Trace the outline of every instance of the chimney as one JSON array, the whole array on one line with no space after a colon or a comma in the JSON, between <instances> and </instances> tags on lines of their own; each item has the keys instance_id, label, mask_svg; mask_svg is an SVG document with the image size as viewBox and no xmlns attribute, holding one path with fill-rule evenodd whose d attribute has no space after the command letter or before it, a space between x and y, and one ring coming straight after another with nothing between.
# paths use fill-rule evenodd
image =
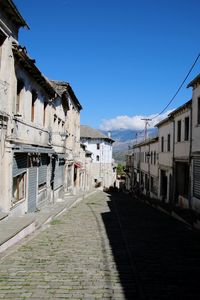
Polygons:
<instances>
[{"instance_id":1,"label":"chimney","mask_svg":"<svg viewBox=\"0 0 200 300\"><path fill-rule=\"evenodd\" d=\"M108 137L111 138L111 133L112 132L108 131Z\"/></svg>"}]
</instances>

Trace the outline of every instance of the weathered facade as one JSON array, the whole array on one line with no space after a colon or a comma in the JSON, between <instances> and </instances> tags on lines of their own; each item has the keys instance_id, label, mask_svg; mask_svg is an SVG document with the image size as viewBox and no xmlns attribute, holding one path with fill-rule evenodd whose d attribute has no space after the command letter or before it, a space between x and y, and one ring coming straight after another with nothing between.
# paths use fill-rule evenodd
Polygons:
<instances>
[{"instance_id":1,"label":"weathered facade","mask_svg":"<svg viewBox=\"0 0 200 300\"><path fill-rule=\"evenodd\" d=\"M138 182L143 193L151 197L159 199L164 202L186 208L194 208L194 200L192 203L192 183L196 182L196 174L191 172L191 154L192 144L196 142L192 137L192 112L193 102L190 100L169 114L168 117L163 120L156 125L158 129L158 137L156 138L149 139L133 146L133 172L132 176L133 186L136 181Z\"/></svg>"},{"instance_id":2,"label":"weathered facade","mask_svg":"<svg viewBox=\"0 0 200 300\"><path fill-rule=\"evenodd\" d=\"M157 197L158 193L158 138L154 138L152 139L148 139L145 141L135 145L133 147L131 155L131 160L129 156L129 170L131 170L129 177L130 177L131 189L132 190L137 186L141 186L141 191L145 194L153 197ZM126 171L127 173L127 168Z\"/></svg>"},{"instance_id":3,"label":"weathered facade","mask_svg":"<svg viewBox=\"0 0 200 300\"><path fill-rule=\"evenodd\" d=\"M71 193L75 194L79 191L80 183L80 170L81 166L80 161L80 114L82 107L75 95L69 83L62 81L51 81L51 85L54 87L58 94L60 94L63 102L67 111L66 117L65 128L67 134L67 138L65 143L66 159L66 167L65 173L66 171L65 186L65 193Z\"/></svg>"},{"instance_id":4,"label":"weathered facade","mask_svg":"<svg viewBox=\"0 0 200 300\"><path fill-rule=\"evenodd\" d=\"M101 186L105 188L109 188L110 186L114 186L116 179L116 168L112 156L112 145L114 141L109 137L105 135L94 129L84 125L81 125L81 142L86 146L86 150L90 151L92 154L92 163L91 174L93 186Z\"/></svg>"},{"instance_id":5,"label":"weathered facade","mask_svg":"<svg viewBox=\"0 0 200 300\"><path fill-rule=\"evenodd\" d=\"M192 87L192 99L191 120L190 124L191 136L191 145L190 149L191 159L191 205L193 209L200 211L200 75L199 75L191 81L188 86L188 87Z\"/></svg>"},{"instance_id":6,"label":"weathered facade","mask_svg":"<svg viewBox=\"0 0 200 300\"><path fill-rule=\"evenodd\" d=\"M74 193L74 190L79 190L78 182L75 181L75 170L81 165L78 164L80 153L80 114L81 106L70 85L64 82L50 81L42 74L35 64L35 60L30 58L25 47L21 47L18 43L18 29L23 26L28 26L16 8L12 1L1 0L0 22L0 119L1 142L0 153L0 171L3 175L0 184L0 211L7 212L13 215L17 215L36 211L42 205L48 202L53 202L62 197L67 193Z\"/></svg>"}]
</instances>

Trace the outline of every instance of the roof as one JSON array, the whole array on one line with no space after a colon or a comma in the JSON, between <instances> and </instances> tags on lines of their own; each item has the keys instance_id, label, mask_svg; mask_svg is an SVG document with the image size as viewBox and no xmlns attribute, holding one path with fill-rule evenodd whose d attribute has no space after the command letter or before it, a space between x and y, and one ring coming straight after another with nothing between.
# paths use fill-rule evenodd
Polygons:
<instances>
[{"instance_id":1,"label":"roof","mask_svg":"<svg viewBox=\"0 0 200 300\"><path fill-rule=\"evenodd\" d=\"M35 60L30 58L27 53L27 51L25 47L22 47L16 44L13 44L13 51L15 59L19 65L21 65L36 81L46 92L51 98L54 98L56 96L56 92L54 88L52 86L49 81L41 72L36 66L35 64Z\"/></svg>"},{"instance_id":2,"label":"roof","mask_svg":"<svg viewBox=\"0 0 200 300\"><path fill-rule=\"evenodd\" d=\"M158 136L155 137L147 139L146 140L141 142L134 145L133 145L132 149L133 147L133 149L138 147L143 146L154 143L158 141Z\"/></svg>"},{"instance_id":3,"label":"roof","mask_svg":"<svg viewBox=\"0 0 200 300\"><path fill-rule=\"evenodd\" d=\"M114 140L107 136L102 133L101 132L86 125L81 125L80 128L80 136L81 138L96 139L102 139L107 140L113 143L114 141Z\"/></svg>"},{"instance_id":4,"label":"roof","mask_svg":"<svg viewBox=\"0 0 200 300\"><path fill-rule=\"evenodd\" d=\"M196 76L187 86L187 88L192 87L197 83L200 83L200 74Z\"/></svg>"},{"instance_id":5,"label":"roof","mask_svg":"<svg viewBox=\"0 0 200 300\"><path fill-rule=\"evenodd\" d=\"M182 105L178 107L178 108L174 110L169 114L168 113L169 118L171 116L173 116L182 110L183 110L187 108L191 107L192 103L192 100L190 100L188 101Z\"/></svg>"},{"instance_id":6,"label":"roof","mask_svg":"<svg viewBox=\"0 0 200 300\"><path fill-rule=\"evenodd\" d=\"M77 107L79 110L79 112L82 108L82 107L75 94L70 84L69 83L64 81L50 80L51 83L53 87L54 87L58 94L60 94L60 95L67 91L72 99L74 103Z\"/></svg>"},{"instance_id":7,"label":"roof","mask_svg":"<svg viewBox=\"0 0 200 300\"><path fill-rule=\"evenodd\" d=\"M178 108L174 110L170 113L168 115L168 117L167 117L159 122L159 123L156 124L155 127L159 127L171 120L172 117L176 114L182 110L186 109L187 108L191 107L192 103L192 100L190 100L188 101L182 105L178 107Z\"/></svg>"},{"instance_id":8,"label":"roof","mask_svg":"<svg viewBox=\"0 0 200 300\"><path fill-rule=\"evenodd\" d=\"M12 0L0 0L0 4L1 8L2 9L10 16L13 21L21 27L25 27L29 29L29 27L24 19L18 10L16 6Z\"/></svg>"},{"instance_id":9,"label":"roof","mask_svg":"<svg viewBox=\"0 0 200 300\"><path fill-rule=\"evenodd\" d=\"M170 118L168 117L165 118L155 125L154 127L159 127L164 124L168 122L169 120L170 122Z\"/></svg>"}]
</instances>

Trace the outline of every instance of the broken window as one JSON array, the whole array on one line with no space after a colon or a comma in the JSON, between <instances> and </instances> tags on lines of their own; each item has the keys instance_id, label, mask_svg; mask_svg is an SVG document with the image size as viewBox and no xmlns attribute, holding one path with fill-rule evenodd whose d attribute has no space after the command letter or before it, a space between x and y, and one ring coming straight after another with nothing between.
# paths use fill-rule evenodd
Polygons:
<instances>
[{"instance_id":1,"label":"broken window","mask_svg":"<svg viewBox=\"0 0 200 300\"><path fill-rule=\"evenodd\" d=\"M25 178L26 180L26 173L23 173L15 177L13 177L13 204L14 204L21 200L25 198L26 183Z\"/></svg>"},{"instance_id":2,"label":"broken window","mask_svg":"<svg viewBox=\"0 0 200 300\"><path fill-rule=\"evenodd\" d=\"M17 92L16 107L16 113L20 113L20 112L22 108L22 93L24 86L24 82L22 80L18 79L17 82Z\"/></svg>"}]
</instances>

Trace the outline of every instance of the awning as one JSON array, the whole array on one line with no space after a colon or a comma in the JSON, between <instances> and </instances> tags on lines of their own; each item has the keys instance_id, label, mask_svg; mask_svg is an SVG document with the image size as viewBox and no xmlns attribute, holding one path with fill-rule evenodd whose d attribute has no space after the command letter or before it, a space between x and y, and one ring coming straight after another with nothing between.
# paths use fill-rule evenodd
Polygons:
<instances>
[{"instance_id":1,"label":"awning","mask_svg":"<svg viewBox=\"0 0 200 300\"><path fill-rule=\"evenodd\" d=\"M36 147L29 145L13 145L13 147L12 148L14 152L31 153L53 153L51 154L55 153L54 149L53 149L49 147L40 147L34 146Z\"/></svg>"},{"instance_id":2,"label":"awning","mask_svg":"<svg viewBox=\"0 0 200 300\"><path fill-rule=\"evenodd\" d=\"M82 168L82 164L80 162L76 162L75 161L74 166L78 168Z\"/></svg>"}]
</instances>

